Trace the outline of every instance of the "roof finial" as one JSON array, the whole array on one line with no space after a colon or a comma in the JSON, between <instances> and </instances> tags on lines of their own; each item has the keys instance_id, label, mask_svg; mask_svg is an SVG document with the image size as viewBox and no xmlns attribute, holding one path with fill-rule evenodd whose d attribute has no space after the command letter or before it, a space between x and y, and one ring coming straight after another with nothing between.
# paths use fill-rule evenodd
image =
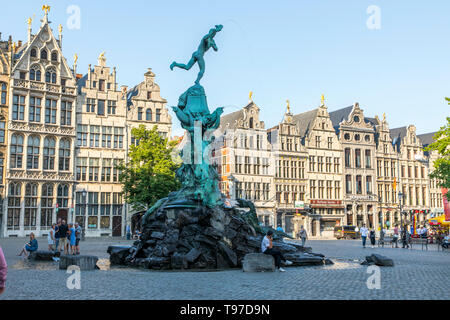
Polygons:
<instances>
[{"instance_id":1,"label":"roof finial","mask_svg":"<svg viewBox=\"0 0 450 320\"><path fill-rule=\"evenodd\" d=\"M249 102L252 102L252 97L253 93L251 90L249 93Z\"/></svg>"},{"instance_id":2,"label":"roof finial","mask_svg":"<svg viewBox=\"0 0 450 320\"><path fill-rule=\"evenodd\" d=\"M321 106L324 106L325 104L325 98L324 94L322 94L321 99Z\"/></svg>"},{"instance_id":3,"label":"roof finial","mask_svg":"<svg viewBox=\"0 0 450 320\"><path fill-rule=\"evenodd\" d=\"M386 115L387 114L383 113L383 121L386 121Z\"/></svg>"},{"instance_id":4,"label":"roof finial","mask_svg":"<svg viewBox=\"0 0 450 320\"><path fill-rule=\"evenodd\" d=\"M78 56L75 52L74 57L74 65L76 65L77 64Z\"/></svg>"},{"instance_id":5,"label":"roof finial","mask_svg":"<svg viewBox=\"0 0 450 320\"><path fill-rule=\"evenodd\" d=\"M45 15L44 18L47 19L48 13L50 10L50 6L48 5L44 5L42 6L42 10L43 10Z\"/></svg>"},{"instance_id":6,"label":"roof finial","mask_svg":"<svg viewBox=\"0 0 450 320\"><path fill-rule=\"evenodd\" d=\"M286 100L287 104L287 113L290 113L290 101L288 100Z\"/></svg>"},{"instance_id":7,"label":"roof finial","mask_svg":"<svg viewBox=\"0 0 450 320\"><path fill-rule=\"evenodd\" d=\"M62 33L63 28L61 24L59 24L58 29L60 36Z\"/></svg>"},{"instance_id":8,"label":"roof finial","mask_svg":"<svg viewBox=\"0 0 450 320\"><path fill-rule=\"evenodd\" d=\"M31 23L32 25L33 18L29 17L27 20L27 25L28 23L29 28L31 28Z\"/></svg>"}]
</instances>

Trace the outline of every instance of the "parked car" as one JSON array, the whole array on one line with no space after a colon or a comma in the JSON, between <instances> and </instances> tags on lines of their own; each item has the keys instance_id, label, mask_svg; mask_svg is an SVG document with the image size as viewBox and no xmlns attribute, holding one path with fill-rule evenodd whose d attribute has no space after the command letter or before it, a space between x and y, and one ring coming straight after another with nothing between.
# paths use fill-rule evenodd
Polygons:
<instances>
[{"instance_id":1,"label":"parked car","mask_svg":"<svg viewBox=\"0 0 450 320\"><path fill-rule=\"evenodd\" d=\"M360 238L360 233L354 230L357 228L354 226L336 226L334 229L334 236L338 239L356 239Z\"/></svg>"}]
</instances>

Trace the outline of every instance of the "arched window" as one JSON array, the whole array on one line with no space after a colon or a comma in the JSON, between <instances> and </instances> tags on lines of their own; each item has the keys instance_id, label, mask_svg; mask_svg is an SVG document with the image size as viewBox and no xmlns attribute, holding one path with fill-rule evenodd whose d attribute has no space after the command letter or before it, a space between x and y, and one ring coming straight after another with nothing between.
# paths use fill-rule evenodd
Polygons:
<instances>
[{"instance_id":1,"label":"arched window","mask_svg":"<svg viewBox=\"0 0 450 320\"><path fill-rule=\"evenodd\" d=\"M35 81L41 81L41 71L39 65L35 65L30 68L30 70L29 79Z\"/></svg>"},{"instance_id":2,"label":"arched window","mask_svg":"<svg viewBox=\"0 0 450 320\"><path fill-rule=\"evenodd\" d=\"M152 112L150 108L146 110L146 120L148 121L152 121Z\"/></svg>"},{"instance_id":3,"label":"arched window","mask_svg":"<svg viewBox=\"0 0 450 320\"><path fill-rule=\"evenodd\" d=\"M7 95L7 87L6 83L2 82L0 84L1 95L1 99L0 103L3 105L6 105Z\"/></svg>"},{"instance_id":4,"label":"arched window","mask_svg":"<svg viewBox=\"0 0 450 320\"><path fill-rule=\"evenodd\" d=\"M64 171L69 171L70 157L70 141L66 139L62 139L60 140L59 149L59 170Z\"/></svg>"},{"instance_id":5,"label":"arched window","mask_svg":"<svg viewBox=\"0 0 450 320\"><path fill-rule=\"evenodd\" d=\"M14 169L15 168L22 168L23 154L23 145L24 139L22 135L17 134L13 134L11 138L10 157L10 167Z\"/></svg>"},{"instance_id":6,"label":"arched window","mask_svg":"<svg viewBox=\"0 0 450 320\"><path fill-rule=\"evenodd\" d=\"M57 199L58 207L61 208L68 208L69 186L65 184L61 184L59 185L58 186L57 195Z\"/></svg>"},{"instance_id":7,"label":"arched window","mask_svg":"<svg viewBox=\"0 0 450 320\"><path fill-rule=\"evenodd\" d=\"M56 83L56 69L54 67L50 67L52 68L47 69L45 76L45 82L50 83Z\"/></svg>"},{"instance_id":8,"label":"arched window","mask_svg":"<svg viewBox=\"0 0 450 320\"><path fill-rule=\"evenodd\" d=\"M25 203L24 222L24 226L25 230L32 230L36 229L37 202L37 184L32 183L28 183L25 188Z\"/></svg>"},{"instance_id":9,"label":"arched window","mask_svg":"<svg viewBox=\"0 0 450 320\"><path fill-rule=\"evenodd\" d=\"M44 158L43 159L43 169L46 170L54 170L55 168L55 162L56 146L56 142L55 138L51 137L46 137L44 141L44 145L43 154Z\"/></svg>"},{"instance_id":10,"label":"arched window","mask_svg":"<svg viewBox=\"0 0 450 320\"><path fill-rule=\"evenodd\" d=\"M58 54L55 50L54 52L52 52L51 56L51 60L53 61L57 61L58 59Z\"/></svg>"},{"instance_id":11,"label":"arched window","mask_svg":"<svg viewBox=\"0 0 450 320\"><path fill-rule=\"evenodd\" d=\"M42 185L41 198L41 219L40 226L41 224L41 229L50 229L50 228L52 224L53 208L54 194L54 185L50 183L49 183Z\"/></svg>"},{"instance_id":12,"label":"arched window","mask_svg":"<svg viewBox=\"0 0 450 320\"><path fill-rule=\"evenodd\" d=\"M28 138L27 153L27 169L38 169L39 163L39 156L40 138L37 136L29 136Z\"/></svg>"},{"instance_id":13,"label":"arched window","mask_svg":"<svg viewBox=\"0 0 450 320\"><path fill-rule=\"evenodd\" d=\"M8 199L8 204L7 227L8 230L20 230L20 224L21 190L21 184L18 182L12 182L9 184Z\"/></svg>"},{"instance_id":14,"label":"arched window","mask_svg":"<svg viewBox=\"0 0 450 320\"><path fill-rule=\"evenodd\" d=\"M41 58L42 59L47 60L48 58L48 54L46 49L42 49L41 52L40 56Z\"/></svg>"},{"instance_id":15,"label":"arched window","mask_svg":"<svg viewBox=\"0 0 450 320\"><path fill-rule=\"evenodd\" d=\"M253 128L254 126L254 121L252 116L249 120L249 128Z\"/></svg>"},{"instance_id":16,"label":"arched window","mask_svg":"<svg viewBox=\"0 0 450 320\"><path fill-rule=\"evenodd\" d=\"M37 57L37 52L35 48L32 48L30 52L30 56L33 57Z\"/></svg>"}]
</instances>

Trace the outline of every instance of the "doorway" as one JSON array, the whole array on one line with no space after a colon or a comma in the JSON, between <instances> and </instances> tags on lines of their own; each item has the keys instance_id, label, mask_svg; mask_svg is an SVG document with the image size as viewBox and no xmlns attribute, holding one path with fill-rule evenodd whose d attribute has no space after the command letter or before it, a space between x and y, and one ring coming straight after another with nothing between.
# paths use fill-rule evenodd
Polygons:
<instances>
[{"instance_id":1,"label":"doorway","mask_svg":"<svg viewBox=\"0 0 450 320\"><path fill-rule=\"evenodd\" d=\"M122 216L113 216L112 232L112 236L118 236L118 237L122 236Z\"/></svg>"},{"instance_id":2,"label":"doorway","mask_svg":"<svg viewBox=\"0 0 450 320\"><path fill-rule=\"evenodd\" d=\"M57 216L57 222L59 218L60 219L67 221L65 222L68 223L67 217L68 219L68 213L67 209L59 209Z\"/></svg>"}]
</instances>

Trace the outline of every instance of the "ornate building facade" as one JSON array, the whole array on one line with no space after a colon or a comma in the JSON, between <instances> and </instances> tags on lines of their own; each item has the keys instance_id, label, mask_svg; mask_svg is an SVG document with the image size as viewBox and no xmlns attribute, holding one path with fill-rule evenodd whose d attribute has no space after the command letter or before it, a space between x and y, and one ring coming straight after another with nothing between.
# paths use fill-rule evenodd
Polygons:
<instances>
[{"instance_id":1,"label":"ornate building facade","mask_svg":"<svg viewBox=\"0 0 450 320\"><path fill-rule=\"evenodd\" d=\"M343 199L343 167L342 163L343 155L343 150L342 145L337 136L326 105L322 96L322 104L316 109L300 114L294 116L294 121L300 132L304 146L308 155L308 159L306 171L308 183L306 198L306 203L312 210L307 221L310 222L304 226L312 237L332 237L334 233L334 227L337 225L342 225L345 215Z\"/></svg>"},{"instance_id":2,"label":"ornate building facade","mask_svg":"<svg viewBox=\"0 0 450 320\"><path fill-rule=\"evenodd\" d=\"M8 41L2 41L0 33L0 238L3 233L3 226L6 220L3 213L4 199L6 198L5 177L5 170L7 150L7 125L8 121L9 99L10 66L10 62L12 55L13 46L11 37Z\"/></svg>"},{"instance_id":3,"label":"ornate building facade","mask_svg":"<svg viewBox=\"0 0 450 320\"><path fill-rule=\"evenodd\" d=\"M274 209L275 205L273 188L274 166L270 143L267 138L264 122L259 120L259 107L250 99L249 103L241 110L221 116L221 124L215 135L219 137L214 143L212 147L213 152L212 163L217 165L219 175L221 178L220 189L229 199L243 198L254 202L260 222L265 225L275 225L274 216Z\"/></svg>"},{"instance_id":4,"label":"ornate building facade","mask_svg":"<svg viewBox=\"0 0 450 320\"><path fill-rule=\"evenodd\" d=\"M9 95L7 164L5 182L7 197L7 202L4 206L6 218L2 233L6 236L24 236L33 231L36 235L46 234L58 217L68 220L73 203L72 195L75 178L73 170L74 166L75 128L74 109L76 100L75 79L62 53L62 29L60 25L58 39L53 35L46 9L40 28L35 35L31 35L31 23L29 19L28 41L22 44L19 40L17 47L13 45L11 64L11 71L8 91Z\"/></svg>"},{"instance_id":5,"label":"ornate building facade","mask_svg":"<svg viewBox=\"0 0 450 320\"><path fill-rule=\"evenodd\" d=\"M344 200L345 211L346 213L343 223L347 225L352 224L361 227L363 223L370 227L375 227L377 224L375 213L377 200L374 194L374 186L376 177L375 166L375 152L376 148L375 139L375 130L370 120L364 117L364 113L357 102L353 106L330 112L332 122L343 148Z\"/></svg>"},{"instance_id":6,"label":"ornate building facade","mask_svg":"<svg viewBox=\"0 0 450 320\"><path fill-rule=\"evenodd\" d=\"M302 143L300 133L297 127L293 121L293 115L290 110L289 100L287 110L281 122L276 126L268 130L268 139L272 147L272 156L275 162L274 179L276 199L276 225L281 227L289 232L298 232L299 225L309 225L311 221L302 221L307 219L305 203L308 183L306 179L306 168L308 156L305 148Z\"/></svg>"},{"instance_id":7,"label":"ornate building facade","mask_svg":"<svg viewBox=\"0 0 450 320\"><path fill-rule=\"evenodd\" d=\"M126 129L127 108L126 89L119 90L116 79L116 70L106 66L106 58L102 53L98 59L98 64L92 68L89 64L88 73L77 81L78 92L76 112L77 134L77 142L75 154L76 162L75 220L85 227L87 236L111 235L118 236L123 234L126 207L125 207L122 194L122 186L119 181L120 170L116 167L125 160L128 139Z\"/></svg>"}]
</instances>

